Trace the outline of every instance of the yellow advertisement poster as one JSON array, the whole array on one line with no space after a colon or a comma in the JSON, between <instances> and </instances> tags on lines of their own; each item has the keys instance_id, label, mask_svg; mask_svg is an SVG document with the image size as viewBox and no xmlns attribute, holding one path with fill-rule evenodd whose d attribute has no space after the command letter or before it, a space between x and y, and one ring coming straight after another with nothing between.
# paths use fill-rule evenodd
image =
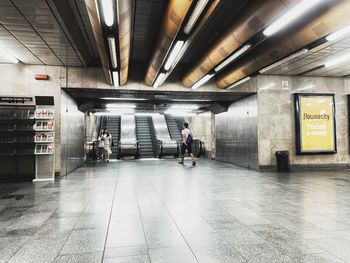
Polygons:
<instances>
[{"instance_id":1,"label":"yellow advertisement poster","mask_svg":"<svg viewBox=\"0 0 350 263\"><path fill-rule=\"evenodd\" d=\"M300 95L300 99L299 103L300 109L299 115L300 125L300 151L305 153L310 152L334 152L335 150L334 104L333 96L304 96Z\"/></svg>"}]
</instances>

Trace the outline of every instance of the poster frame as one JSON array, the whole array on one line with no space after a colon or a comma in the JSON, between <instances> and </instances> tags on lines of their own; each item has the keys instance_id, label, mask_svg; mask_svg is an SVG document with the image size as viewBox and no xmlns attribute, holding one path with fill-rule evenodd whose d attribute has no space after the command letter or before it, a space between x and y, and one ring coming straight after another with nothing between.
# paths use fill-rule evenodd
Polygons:
<instances>
[{"instance_id":1,"label":"poster frame","mask_svg":"<svg viewBox=\"0 0 350 263\"><path fill-rule=\"evenodd\" d=\"M296 155L327 155L336 154L337 152L337 144L336 121L336 112L335 99L335 95L331 93L294 93L294 107L295 123L295 127L296 149ZM301 134L300 111L300 102L302 97L321 97L319 96L330 97L331 97L333 102L333 108L332 106L333 114L333 133L334 149L329 151L325 150L307 151L302 151L301 146Z\"/></svg>"}]
</instances>

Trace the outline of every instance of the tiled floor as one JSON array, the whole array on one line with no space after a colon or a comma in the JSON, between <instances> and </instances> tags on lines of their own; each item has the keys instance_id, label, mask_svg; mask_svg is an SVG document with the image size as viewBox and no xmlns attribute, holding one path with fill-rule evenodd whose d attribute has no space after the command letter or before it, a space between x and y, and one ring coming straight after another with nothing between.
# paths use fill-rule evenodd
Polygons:
<instances>
[{"instance_id":1,"label":"tiled floor","mask_svg":"<svg viewBox=\"0 0 350 263\"><path fill-rule=\"evenodd\" d=\"M315 172L288 174L277 174L259 173L208 160L199 160L199 167L180 166L173 160L154 160L150 161L126 161L103 164L88 165L55 183L25 183L0 186L0 262L46 263L51 262L91 262L126 263L169 262L176 263L199 262L318 262L350 262L350 174L346 172Z\"/></svg>"}]
</instances>

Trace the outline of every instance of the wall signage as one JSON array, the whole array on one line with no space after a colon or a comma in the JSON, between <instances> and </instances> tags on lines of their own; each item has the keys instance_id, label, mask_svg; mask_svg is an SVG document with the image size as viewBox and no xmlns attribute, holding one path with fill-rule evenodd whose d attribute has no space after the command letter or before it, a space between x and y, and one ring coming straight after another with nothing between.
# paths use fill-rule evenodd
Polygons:
<instances>
[{"instance_id":1,"label":"wall signage","mask_svg":"<svg viewBox=\"0 0 350 263\"><path fill-rule=\"evenodd\" d=\"M335 106L333 94L295 94L295 111L296 133L296 153L300 155L305 154L333 154L337 152L336 137Z\"/></svg>"},{"instance_id":2,"label":"wall signage","mask_svg":"<svg viewBox=\"0 0 350 263\"><path fill-rule=\"evenodd\" d=\"M35 102L34 97L23 97L5 96L7 97L2 96L1 98L0 96L0 105L35 105Z\"/></svg>"}]
</instances>

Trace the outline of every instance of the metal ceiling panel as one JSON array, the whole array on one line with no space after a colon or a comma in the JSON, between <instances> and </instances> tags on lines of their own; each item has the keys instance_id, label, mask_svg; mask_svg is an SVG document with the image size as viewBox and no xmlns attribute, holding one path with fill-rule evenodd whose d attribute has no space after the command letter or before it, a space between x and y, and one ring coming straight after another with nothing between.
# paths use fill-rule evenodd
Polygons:
<instances>
[{"instance_id":1,"label":"metal ceiling panel","mask_svg":"<svg viewBox=\"0 0 350 263\"><path fill-rule=\"evenodd\" d=\"M12 0L12 1L19 11L31 25L40 36L52 50L59 59L64 65L73 66L81 66L83 65L78 56L69 42L66 36L58 22L53 14L46 1L42 0L28 0L24 1L20 0Z\"/></svg>"},{"instance_id":2,"label":"metal ceiling panel","mask_svg":"<svg viewBox=\"0 0 350 263\"><path fill-rule=\"evenodd\" d=\"M62 63L28 22L21 14L17 8L12 5L8 5L6 6L0 6L0 24L15 38L26 48L35 56L41 61L45 64L52 65L62 65Z\"/></svg>"},{"instance_id":3,"label":"metal ceiling panel","mask_svg":"<svg viewBox=\"0 0 350 263\"><path fill-rule=\"evenodd\" d=\"M148 61L150 58L154 49L154 45L157 38L157 35L159 30L164 8L164 1L156 0L135 0L136 7L135 12L134 32L133 41L133 46L132 59L135 61Z\"/></svg>"},{"instance_id":4,"label":"metal ceiling panel","mask_svg":"<svg viewBox=\"0 0 350 263\"><path fill-rule=\"evenodd\" d=\"M334 57L341 56L342 54L346 54L350 52L350 36L349 36L335 42L327 42L318 46L307 53L299 57L285 63L265 73L265 74L282 75L298 75L309 70L311 70L324 64L328 60ZM350 74L350 70L342 65L338 67L334 68L321 68L307 73L302 75L309 76L344 76Z\"/></svg>"},{"instance_id":5,"label":"metal ceiling panel","mask_svg":"<svg viewBox=\"0 0 350 263\"><path fill-rule=\"evenodd\" d=\"M91 25L84 0L69 0L70 4L77 19L78 23L79 26L83 34L84 39L85 41L88 45L90 52L93 56L93 57L98 58L98 52L96 43Z\"/></svg>"},{"instance_id":6,"label":"metal ceiling panel","mask_svg":"<svg viewBox=\"0 0 350 263\"><path fill-rule=\"evenodd\" d=\"M12 35L1 25L0 26L0 46L2 47L6 47L6 50L15 57L22 62L26 64L33 64L37 65L44 64L19 41Z\"/></svg>"}]
</instances>

